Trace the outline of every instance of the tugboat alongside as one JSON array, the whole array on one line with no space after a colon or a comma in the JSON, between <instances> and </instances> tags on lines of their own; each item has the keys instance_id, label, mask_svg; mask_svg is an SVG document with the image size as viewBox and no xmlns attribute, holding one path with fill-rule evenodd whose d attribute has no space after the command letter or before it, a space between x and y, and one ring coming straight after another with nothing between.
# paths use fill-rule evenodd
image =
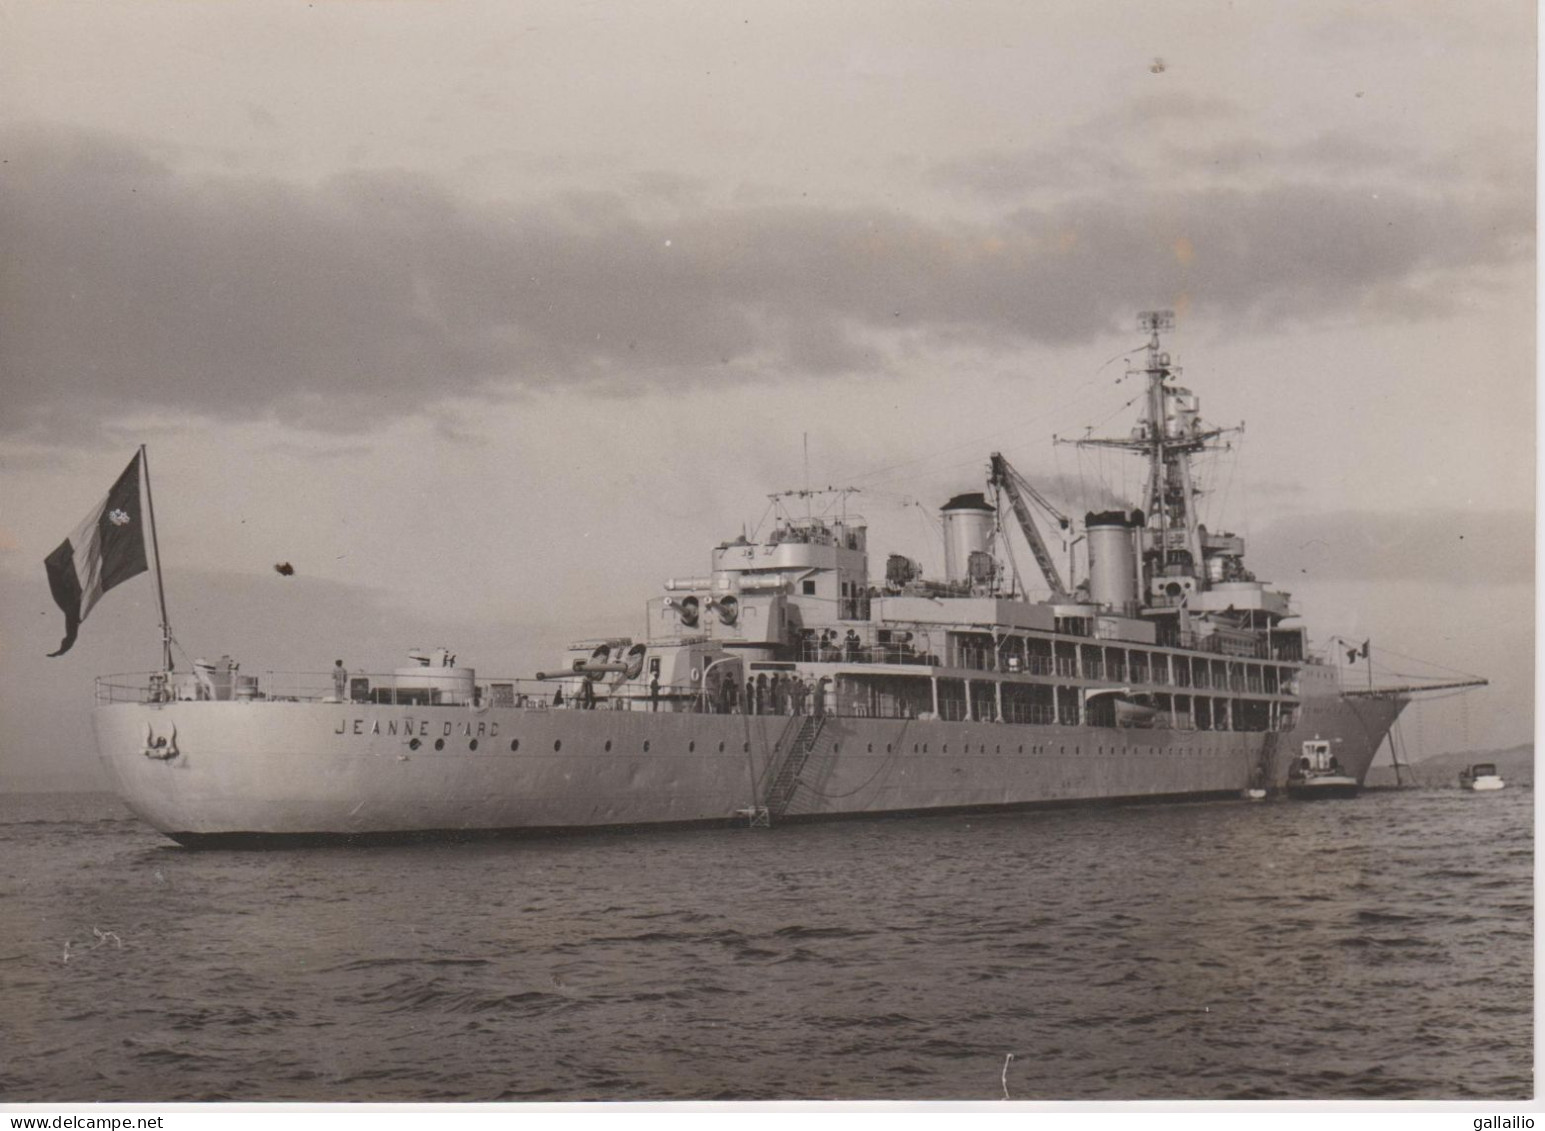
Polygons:
<instances>
[{"instance_id":1,"label":"tugboat alongside","mask_svg":"<svg viewBox=\"0 0 1545 1131\"><path fill-rule=\"evenodd\" d=\"M944 577L928 579L916 561L894 553L872 574L866 522L845 509L850 493L784 492L767 536L740 536L714 547L707 573L669 580L648 606L647 634L580 641L536 680L488 678L441 649L389 674L244 677L228 657L186 675L164 671L99 679L94 720L100 752L119 794L145 821L184 844L315 836L379 837L725 821L763 825L792 819L1085 803L1234 798L1253 790L1311 788L1300 763L1335 744L1338 785L1354 791L1413 688L1348 689L1334 664L1313 653L1288 598L1245 568L1243 538L1199 523L1191 462L1227 431L1207 426L1159 340L1172 315L1145 314L1144 412L1129 436L1076 442L1140 455L1148 475L1140 506L1087 514L1082 526L1087 564L1082 581L1063 575L1031 511L1032 502L1073 539L1071 523L998 453L990 457L984 490L952 497L942 508ZM1032 598L1007 538L1016 526L1029 547L1045 596Z\"/></svg>"},{"instance_id":2,"label":"tugboat alongside","mask_svg":"<svg viewBox=\"0 0 1545 1131\"><path fill-rule=\"evenodd\" d=\"M1331 742L1315 739L1303 743L1302 753L1289 771L1286 786L1287 796L1302 800L1355 797L1360 789L1360 779L1345 772L1331 751Z\"/></svg>"}]
</instances>

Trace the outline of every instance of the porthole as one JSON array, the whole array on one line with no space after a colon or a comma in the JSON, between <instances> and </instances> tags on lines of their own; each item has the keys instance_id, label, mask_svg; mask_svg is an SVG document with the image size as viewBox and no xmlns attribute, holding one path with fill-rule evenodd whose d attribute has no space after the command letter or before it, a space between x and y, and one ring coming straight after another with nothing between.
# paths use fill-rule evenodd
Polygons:
<instances>
[{"instance_id":1,"label":"porthole","mask_svg":"<svg viewBox=\"0 0 1545 1131\"><path fill-rule=\"evenodd\" d=\"M510 752L517 752L520 745L519 739L513 739L509 745Z\"/></svg>"},{"instance_id":2,"label":"porthole","mask_svg":"<svg viewBox=\"0 0 1545 1131\"><path fill-rule=\"evenodd\" d=\"M947 743L942 745L942 753L947 754L949 750L949 746Z\"/></svg>"},{"instance_id":3,"label":"porthole","mask_svg":"<svg viewBox=\"0 0 1545 1131\"><path fill-rule=\"evenodd\" d=\"M469 745L469 749L473 751L477 751L479 743L475 738L470 741Z\"/></svg>"},{"instance_id":4,"label":"porthole","mask_svg":"<svg viewBox=\"0 0 1545 1131\"><path fill-rule=\"evenodd\" d=\"M928 744L924 743L921 751L925 754L928 753L929 749Z\"/></svg>"},{"instance_id":5,"label":"porthole","mask_svg":"<svg viewBox=\"0 0 1545 1131\"><path fill-rule=\"evenodd\" d=\"M866 746L866 753L873 753L873 743L868 743Z\"/></svg>"},{"instance_id":6,"label":"porthole","mask_svg":"<svg viewBox=\"0 0 1545 1131\"><path fill-rule=\"evenodd\" d=\"M888 754L892 752L892 744L887 743L885 751Z\"/></svg>"},{"instance_id":7,"label":"porthole","mask_svg":"<svg viewBox=\"0 0 1545 1131\"><path fill-rule=\"evenodd\" d=\"M647 739L643 744L643 751L647 753L650 749L650 743Z\"/></svg>"},{"instance_id":8,"label":"porthole","mask_svg":"<svg viewBox=\"0 0 1545 1131\"><path fill-rule=\"evenodd\" d=\"M721 741L718 744L718 752L723 753L726 748L725 743Z\"/></svg>"},{"instance_id":9,"label":"porthole","mask_svg":"<svg viewBox=\"0 0 1545 1131\"><path fill-rule=\"evenodd\" d=\"M435 741L434 748L438 751L444 750L444 739L440 738Z\"/></svg>"},{"instance_id":10,"label":"porthole","mask_svg":"<svg viewBox=\"0 0 1545 1131\"><path fill-rule=\"evenodd\" d=\"M1024 747L1022 743L1018 747L1018 753L1022 755L1024 752Z\"/></svg>"},{"instance_id":11,"label":"porthole","mask_svg":"<svg viewBox=\"0 0 1545 1131\"><path fill-rule=\"evenodd\" d=\"M995 754L1001 754L1001 744L997 744L995 747Z\"/></svg>"},{"instance_id":12,"label":"porthole","mask_svg":"<svg viewBox=\"0 0 1545 1131\"><path fill-rule=\"evenodd\" d=\"M559 740L555 740L554 743L553 748L555 752L561 750L561 739Z\"/></svg>"},{"instance_id":13,"label":"porthole","mask_svg":"<svg viewBox=\"0 0 1545 1131\"><path fill-rule=\"evenodd\" d=\"M746 741L743 745L743 753L750 754L750 743Z\"/></svg>"},{"instance_id":14,"label":"porthole","mask_svg":"<svg viewBox=\"0 0 1545 1131\"><path fill-rule=\"evenodd\" d=\"M695 741L689 741L688 750L689 753L695 753Z\"/></svg>"},{"instance_id":15,"label":"porthole","mask_svg":"<svg viewBox=\"0 0 1545 1131\"><path fill-rule=\"evenodd\" d=\"M840 743L833 743L832 753L835 754L841 753L840 752L841 747Z\"/></svg>"},{"instance_id":16,"label":"porthole","mask_svg":"<svg viewBox=\"0 0 1545 1131\"><path fill-rule=\"evenodd\" d=\"M408 744L410 749L414 750L418 750L422 744L418 738L413 738Z\"/></svg>"},{"instance_id":17,"label":"porthole","mask_svg":"<svg viewBox=\"0 0 1545 1131\"><path fill-rule=\"evenodd\" d=\"M604 744L604 751L610 752L612 748L612 741L608 739Z\"/></svg>"}]
</instances>

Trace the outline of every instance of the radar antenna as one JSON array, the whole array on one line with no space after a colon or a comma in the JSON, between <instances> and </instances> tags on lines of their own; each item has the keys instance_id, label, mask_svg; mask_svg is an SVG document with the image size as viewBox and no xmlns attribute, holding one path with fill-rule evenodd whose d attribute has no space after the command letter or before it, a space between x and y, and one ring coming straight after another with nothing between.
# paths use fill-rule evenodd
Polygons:
<instances>
[{"instance_id":1,"label":"radar antenna","mask_svg":"<svg viewBox=\"0 0 1545 1131\"><path fill-rule=\"evenodd\" d=\"M1086 437L1055 442L1128 451L1144 456L1148 465L1144 499L1148 528L1162 570L1194 574L1203 561L1202 538L1193 501L1200 490L1193 485L1190 457L1210 448L1213 440L1244 428L1205 428L1197 415L1197 400L1188 390L1169 383L1182 372L1162 348L1160 333L1174 329L1175 318L1173 310L1143 311L1138 318L1139 328L1150 333L1145 364L1128 375L1143 375L1147 381L1145 414L1128 438Z\"/></svg>"}]
</instances>

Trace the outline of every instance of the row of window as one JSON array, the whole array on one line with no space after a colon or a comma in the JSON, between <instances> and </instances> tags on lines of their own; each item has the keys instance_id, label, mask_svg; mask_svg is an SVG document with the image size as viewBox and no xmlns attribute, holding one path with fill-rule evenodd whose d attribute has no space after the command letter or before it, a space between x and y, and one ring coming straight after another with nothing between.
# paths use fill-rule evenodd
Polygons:
<instances>
[{"instance_id":1,"label":"row of window","mask_svg":"<svg viewBox=\"0 0 1545 1131\"><path fill-rule=\"evenodd\" d=\"M1175 753L1185 755L1202 753L1201 748L1187 747L1175 748L1150 745L1145 748L1148 754ZM1031 744L1030 752L1035 755L1053 753L1051 744ZM1119 754L1138 754L1144 751L1143 746L1119 746ZM912 753L930 753L930 743L914 743ZM1118 746L1111 745L1108 752L1103 744L1097 747L1097 754L1118 754ZM444 738L437 738L432 745L436 751L444 751L446 743ZM521 744L519 739L512 739L509 744L509 752L518 752ZM408 743L409 748L416 751L422 747L421 739L415 738ZM468 749L475 752L479 747L479 739L469 740ZM1058 744L1057 753L1065 756L1068 752L1067 744ZM553 741L553 752L561 752L562 739ZM830 753L840 754L842 743L834 743ZM641 751L650 753L651 741L644 740ZM613 745L612 740L604 742L604 752L611 752ZM695 753L696 741L689 741L687 753ZM726 752L726 742L717 743L717 753ZM742 753L750 754L750 742L742 743ZM961 753L970 754L972 748L970 743L965 743ZM1003 754L1002 744L995 744L993 754ZM1026 744L1018 744L1017 754L1026 754ZM950 744L944 743L940 752L947 755L950 751ZM1081 744L1074 744L1073 755L1081 755ZM875 744L868 742L866 752L875 753ZM987 743L979 746L979 754L987 754ZM887 742L884 753L893 753L893 745ZM774 744L773 754L780 753L781 744Z\"/></svg>"}]
</instances>

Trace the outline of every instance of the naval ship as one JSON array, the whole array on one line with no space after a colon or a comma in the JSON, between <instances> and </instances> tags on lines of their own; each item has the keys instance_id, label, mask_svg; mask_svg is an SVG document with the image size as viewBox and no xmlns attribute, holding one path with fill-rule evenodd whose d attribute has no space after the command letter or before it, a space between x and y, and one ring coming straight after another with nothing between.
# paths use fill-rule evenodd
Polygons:
<instances>
[{"instance_id":1,"label":"naval ship","mask_svg":"<svg viewBox=\"0 0 1545 1131\"><path fill-rule=\"evenodd\" d=\"M99 678L94 723L100 753L119 795L147 823L185 845L303 837L375 838L719 822L766 826L796 819L1287 794L1312 762L1358 784L1415 687L1349 686L1335 651L1317 655L1286 594L1247 569L1243 538L1198 522L1192 462L1230 430L1207 426L1160 340L1173 315L1154 311L1141 317L1149 342L1131 375L1143 383L1141 415L1129 435L1073 441L1125 452L1147 463L1140 505L1067 518L999 453L989 456L983 490L951 497L941 508L944 576L930 578L915 560L895 553L873 563L864 520L839 508L817 515L807 492L785 492L766 536L739 536L713 547L707 572L669 580L649 603L646 633L575 642L552 669L526 679L485 677L444 648L410 653L411 664L383 674L245 675L228 656L189 673L163 672ZM1064 573L1035 516L1067 544L1084 541L1082 579ZM1022 573L1007 535L1016 529L1031 552Z\"/></svg>"}]
</instances>

